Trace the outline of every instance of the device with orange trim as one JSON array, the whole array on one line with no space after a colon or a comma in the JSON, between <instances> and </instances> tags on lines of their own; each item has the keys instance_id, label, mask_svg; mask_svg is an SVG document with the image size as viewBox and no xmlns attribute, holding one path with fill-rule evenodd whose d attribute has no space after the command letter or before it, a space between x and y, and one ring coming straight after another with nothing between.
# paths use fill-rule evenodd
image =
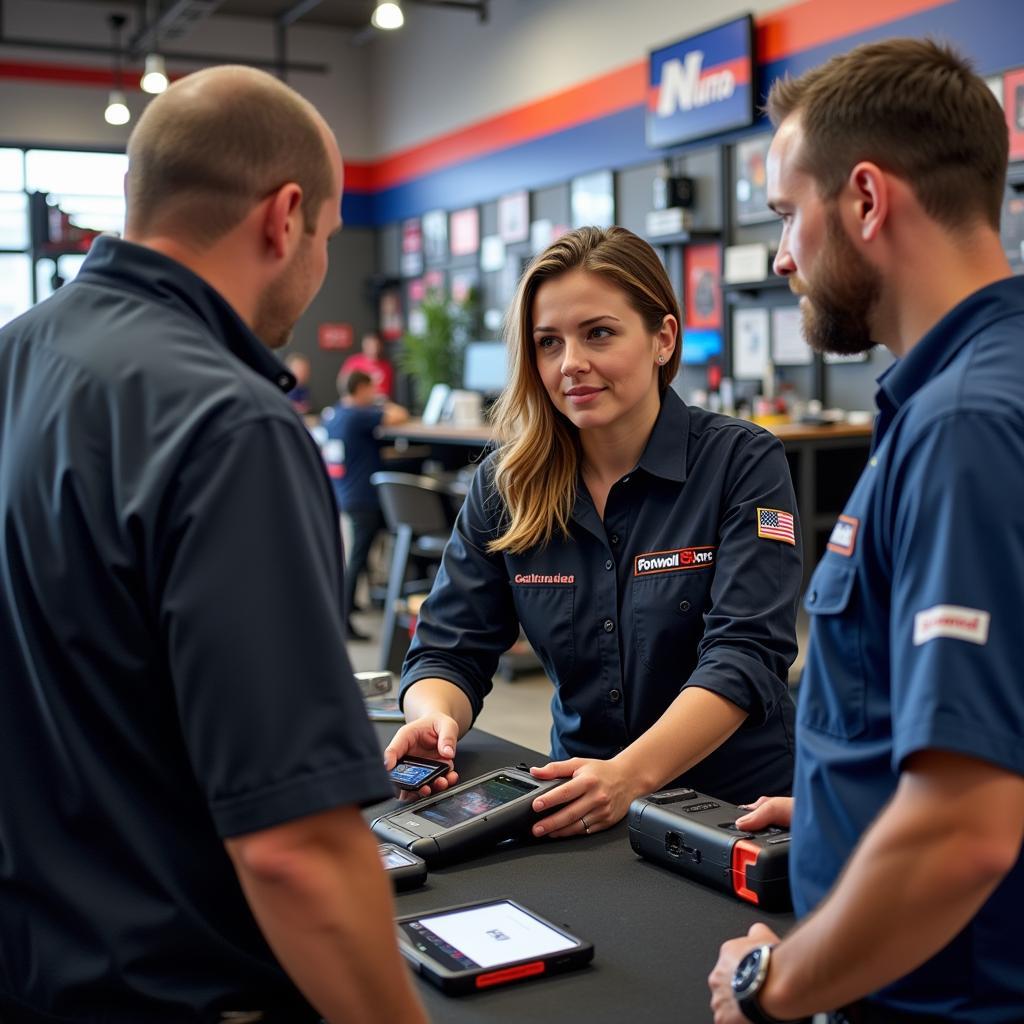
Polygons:
<instances>
[{"instance_id":1,"label":"device with orange trim","mask_svg":"<svg viewBox=\"0 0 1024 1024\"><path fill-rule=\"evenodd\" d=\"M451 994L467 994L574 969L589 963L593 956L593 946L539 916L511 899L500 898L397 918L400 951L418 973L445 992Z\"/></svg>"},{"instance_id":2,"label":"device with orange trim","mask_svg":"<svg viewBox=\"0 0 1024 1024\"><path fill-rule=\"evenodd\" d=\"M690 788L663 791L632 801L628 822L630 843L635 853L684 875L730 893L767 911L791 910L788 870L789 830L775 827L754 833L737 829L734 822L745 812L739 807L696 792Z\"/></svg>"}]
</instances>

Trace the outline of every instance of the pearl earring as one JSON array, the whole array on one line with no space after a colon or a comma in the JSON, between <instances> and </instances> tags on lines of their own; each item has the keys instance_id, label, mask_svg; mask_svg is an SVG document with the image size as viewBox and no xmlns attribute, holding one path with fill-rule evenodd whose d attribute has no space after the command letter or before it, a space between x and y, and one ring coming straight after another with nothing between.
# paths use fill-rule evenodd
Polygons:
<instances>
[{"instance_id":1,"label":"pearl earring","mask_svg":"<svg viewBox=\"0 0 1024 1024\"><path fill-rule=\"evenodd\" d=\"M663 355L659 355L657 361L659 364L663 364L665 362L665 358Z\"/></svg>"}]
</instances>

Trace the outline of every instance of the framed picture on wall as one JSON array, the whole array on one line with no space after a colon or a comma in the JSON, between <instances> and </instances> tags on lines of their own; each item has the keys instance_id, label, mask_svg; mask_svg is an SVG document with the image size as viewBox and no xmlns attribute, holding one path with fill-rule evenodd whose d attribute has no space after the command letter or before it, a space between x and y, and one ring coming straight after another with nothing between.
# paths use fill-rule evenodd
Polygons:
<instances>
[{"instance_id":1,"label":"framed picture on wall","mask_svg":"<svg viewBox=\"0 0 1024 1024\"><path fill-rule=\"evenodd\" d=\"M450 216L450 249L453 256L473 255L479 250L479 210L475 206L453 212Z\"/></svg>"},{"instance_id":2,"label":"framed picture on wall","mask_svg":"<svg viewBox=\"0 0 1024 1024\"><path fill-rule=\"evenodd\" d=\"M451 271L450 277L450 295L452 300L458 303L463 304L467 302L474 290L479 290L479 272L475 267Z\"/></svg>"},{"instance_id":3,"label":"framed picture on wall","mask_svg":"<svg viewBox=\"0 0 1024 1024\"><path fill-rule=\"evenodd\" d=\"M721 247L716 243L689 246L684 249L684 315L686 327L698 329L719 329L722 325L721 258Z\"/></svg>"},{"instance_id":4,"label":"framed picture on wall","mask_svg":"<svg viewBox=\"0 0 1024 1024\"><path fill-rule=\"evenodd\" d=\"M767 206L766 160L772 136L765 134L738 142L734 148L735 207L737 224L752 224L772 221L776 216Z\"/></svg>"},{"instance_id":5,"label":"framed picture on wall","mask_svg":"<svg viewBox=\"0 0 1024 1024\"><path fill-rule=\"evenodd\" d=\"M1024 69L1018 69L1003 74L1003 105L1009 133L1009 159L1012 161L1024 159Z\"/></svg>"},{"instance_id":6,"label":"framed picture on wall","mask_svg":"<svg viewBox=\"0 0 1024 1024\"><path fill-rule=\"evenodd\" d=\"M498 224L498 233L506 244L511 244L527 240L530 235L529 206L529 194L524 190L499 197L497 206Z\"/></svg>"},{"instance_id":7,"label":"framed picture on wall","mask_svg":"<svg viewBox=\"0 0 1024 1024\"><path fill-rule=\"evenodd\" d=\"M394 341L401 337L404 331L401 290L397 287L390 287L381 289L378 299L378 326L381 337L386 341Z\"/></svg>"},{"instance_id":8,"label":"framed picture on wall","mask_svg":"<svg viewBox=\"0 0 1024 1024\"><path fill-rule=\"evenodd\" d=\"M570 186L570 195L572 227L577 228L590 225L601 227L610 227L615 223L614 174L609 170L588 174L572 179Z\"/></svg>"},{"instance_id":9,"label":"framed picture on wall","mask_svg":"<svg viewBox=\"0 0 1024 1024\"><path fill-rule=\"evenodd\" d=\"M442 210L436 210L423 214L422 221L423 249L425 258L428 263L438 263L446 261L448 256L448 220L447 213Z\"/></svg>"},{"instance_id":10,"label":"framed picture on wall","mask_svg":"<svg viewBox=\"0 0 1024 1024\"><path fill-rule=\"evenodd\" d=\"M423 263L423 235L420 220L416 218L410 218L401 223L401 272L403 276L414 277L422 273Z\"/></svg>"}]
</instances>

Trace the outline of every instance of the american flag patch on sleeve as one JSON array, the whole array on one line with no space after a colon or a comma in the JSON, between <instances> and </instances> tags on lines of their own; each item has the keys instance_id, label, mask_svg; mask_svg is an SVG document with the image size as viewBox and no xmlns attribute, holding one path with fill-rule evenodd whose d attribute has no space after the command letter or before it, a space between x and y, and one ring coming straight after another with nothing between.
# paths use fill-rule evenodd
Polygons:
<instances>
[{"instance_id":1,"label":"american flag patch on sleeve","mask_svg":"<svg viewBox=\"0 0 1024 1024\"><path fill-rule=\"evenodd\" d=\"M796 544L795 536L794 519L792 514L777 509L757 508L757 537L785 542L792 545Z\"/></svg>"}]
</instances>

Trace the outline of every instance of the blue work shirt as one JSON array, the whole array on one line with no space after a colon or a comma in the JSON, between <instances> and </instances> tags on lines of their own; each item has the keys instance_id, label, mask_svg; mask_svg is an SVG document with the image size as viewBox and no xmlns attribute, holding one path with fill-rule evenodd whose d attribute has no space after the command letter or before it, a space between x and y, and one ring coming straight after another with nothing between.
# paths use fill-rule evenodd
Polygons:
<instances>
[{"instance_id":1,"label":"blue work shirt","mask_svg":"<svg viewBox=\"0 0 1024 1024\"><path fill-rule=\"evenodd\" d=\"M324 452L327 469L333 485L338 508L343 511L378 508L379 503L375 488L370 481L371 475L383 468L379 442L376 437L376 430L382 423L384 412L380 407L347 405L342 402L334 406L333 414L325 425L328 437Z\"/></svg>"},{"instance_id":2,"label":"blue work shirt","mask_svg":"<svg viewBox=\"0 0 1024 1024\"><path fill-rule=\"evenodd\" d=\"M221 1009L275 1009L289 1022L319 1019L273 956L244 897L223 841L338 806L377 801L392 792L342 643L342 569L336 509L318 450L283 394L294 380L213 288L182 265L148 248L100 237L74 281L0 331L0 1001L0 1020L21 1021L32 1010L52 1021L165 1024L217 1020Z\"/></svg>"},{"instance_id":3,"label":"blue work shirt","mask_svg":"<svg viewBox=\"0 0 1024 1024\"><path fill-rule=\"evenodd\" d=\"M754 425L687 406L669 389L639 464L610 489L603 523L584 484L578 481L569 534L524 554L488 553L487 544L501 533L505 511L493 484L493 455L480 467L445 551L442 565L425 605L403 670L402 691L421 678L442 677L462 688L478 714L501 654L517 639L520 623L554 685L552 757L610 758L651 728L685 686L698 686L723 696L750 715L734 735L681 778L697 789L736 803L791 784L794 737L787 673L796 651L794 624L801 576L801 558L795 519L795 501L784 448L774 436Z\"/></svg>"},{"instance_id":4,"label":"blue work shirt","mask_svg":"<svg viewBox=\"0 0 1024 1024\"><path fill-rule=\"evenodd\" d=\"M919 751L944 750L979 758L1016 773L1024 773L1024 506L1024 280L1015 277L984 288L960 303L880 379L879 410L872 455L838 522L804 599L813 624L798 708L798 745L791 873L795 906L801 915L810 912L832 887L859 840L895 791L906 759ZM1019 862L967 926L942 952L873 998L882 1005L975 1024L1020 1021L1024 1015L1024 972L1021 965L1020 913L1024 905L1024 862Z\"/></svg>"}]
</instances>

